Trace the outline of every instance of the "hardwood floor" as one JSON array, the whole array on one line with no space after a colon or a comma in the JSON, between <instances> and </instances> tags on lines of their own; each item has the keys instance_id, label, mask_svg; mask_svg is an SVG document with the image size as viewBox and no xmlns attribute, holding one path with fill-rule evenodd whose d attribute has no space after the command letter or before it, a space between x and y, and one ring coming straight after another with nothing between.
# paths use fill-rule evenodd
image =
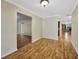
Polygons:
<instances>
[{"instance_id":1,"label":"hardwood floor","mask_svg":"<svg viewBox=\"0 0 79 59\"><path fill-rule=\"evenodd\" d=\"M77 54L71 43L67 42L66 42L63 40L58 40L60 41L49 39L43 38L33 43L27 45L21 48L17 51L9 55L2 59L78 59Z\"/></svg>"},{"instance_id":2,"label":"hardwood floor","mask_svg":"<svg viewBox=\"0 0 79 59\"><path fill-rule=\"evenodd\" d=\"M21 48L26 45L32 42L31 36L25 35L17 34L17 49Z\"/></svg>"},{"instance_id":3,"label":"hardwood floor","mask_svg":"<svg viewBox=\"0 0 79 59\"><path fill-rule=\"evenodd\" d=\"M62 37L59 39L63 39L63 40L71 43L72 41L72 36L71 32L67 31L62 33Z\"/></svg>"}]
</instances>

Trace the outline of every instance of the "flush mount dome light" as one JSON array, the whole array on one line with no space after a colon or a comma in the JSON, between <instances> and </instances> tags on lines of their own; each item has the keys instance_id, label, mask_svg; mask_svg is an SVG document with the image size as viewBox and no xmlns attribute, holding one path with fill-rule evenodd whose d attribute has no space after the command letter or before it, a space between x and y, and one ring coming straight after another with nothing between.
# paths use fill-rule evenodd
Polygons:
<instances>
[{"instance_id":1,"label":"flush mount dome light","mask_svg":"<svg viewBox=\"0 0 79 59\"><path fill-rule=\"evenodd\" d=\"M46 7L48 5L49 1L47 0L41 0L40 2L41 6Z\"/></svg>"}]
</instances>

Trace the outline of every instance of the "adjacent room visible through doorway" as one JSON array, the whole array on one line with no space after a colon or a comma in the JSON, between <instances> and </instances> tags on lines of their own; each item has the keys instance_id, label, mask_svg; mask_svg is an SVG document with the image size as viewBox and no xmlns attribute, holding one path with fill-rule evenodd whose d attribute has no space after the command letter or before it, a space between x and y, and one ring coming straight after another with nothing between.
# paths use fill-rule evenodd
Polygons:
<instances>
[{"instance_id":1,"label":"adjacent room visible through doorway","mask_svg":"<svg viewBox=\"0 0 79 59\"><path fill-rule=\"evenodd\" d=\"M69 42L71 42L72 38L72 24L71 17L69 16L67 17L62 18L59 22L58 20L58 35L59 39L60 37L66 41Z\"/></svg>"},{"instance_id":2,"label":"adjacent room visible through doorway","mask_svg":"<svg viewBox=\"0 0 79 59\"><path fill-rule=\"evenodd\" d=\"M27 45L27 44L32 42L32 36L31 27L32 23L31 25L32 21L32 18L29 16L24 15L20 13L17 13L17 47L18 49L26 45Z\"/></svg>"}]
</instances>

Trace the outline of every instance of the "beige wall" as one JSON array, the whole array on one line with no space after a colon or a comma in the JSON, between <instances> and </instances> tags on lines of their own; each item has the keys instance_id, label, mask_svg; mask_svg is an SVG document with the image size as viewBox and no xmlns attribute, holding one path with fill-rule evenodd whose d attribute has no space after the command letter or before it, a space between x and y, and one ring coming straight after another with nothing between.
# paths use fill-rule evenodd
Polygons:
<instances>
[{"instance_id":1,"label":"beige wall","mask_svg":"<svg viewBox=\"0 0 79 59\"><path fill-rule=\"evenodd\" d=\"M19 12L25 15L31 16L32 18L32 41L36 41L37 39L41 38L41 28L42 28L40 24L41 24L41 18L38 16L36 16L32 14L26 10L23 9L15 6L6 2L3 0L2 0L1 5L2 3L1 8L1 35L2 33L1 40L1 57L3 57L15 51L16 49L17 51L17 35L16 37L17 33L17 12Z\"/></svg>"},{"instance_id":2,"label":"beige wall","mask_svg":"<svg viewBox=\"0 0 79 59\"><path fill-rule=\"evenodd\" d=\"M42 18L36 17L38 16L33 16L32 19L33 19L32 22L32 42L33 42L41 38L42 38Z\"/></svg>"},{"instance_id":3,"label":"beige wall","mask_svg":"<svg viewBox=\"0 0 79 59\"><path fill-rule=\"evenodd\" d=\"M7 2L2 1L1 4L2 2L1 9L1 35L2 33L1 38L1 55L2 57L5 56L10 53L16 50L17 46L17 44L16 41L17 43L16 36L17 32L16 27L17 29L16 24L16 11L15 7L11 5L6 3Z\"/></svg>"},{"instance_id":4,"label":"beige wall","mask_svg":"<svg viewBox=\"0 0 79 59\"><path fill-rule=\"evenodd\" d=\"M78 53L78 8L77 6L72 15L72 43Z\"/></svg>"},{"instance_id":5,"label":"beige wall","mask_svg":"<svg viewBox=\"0 0 79 59\"><path fill-rule=\"evenodd\" d=\"M58 40L58 17L56 16L54 17L49 17L44 19L42 23L42 37L47 38Z\"/></svg>"}]
</instances>

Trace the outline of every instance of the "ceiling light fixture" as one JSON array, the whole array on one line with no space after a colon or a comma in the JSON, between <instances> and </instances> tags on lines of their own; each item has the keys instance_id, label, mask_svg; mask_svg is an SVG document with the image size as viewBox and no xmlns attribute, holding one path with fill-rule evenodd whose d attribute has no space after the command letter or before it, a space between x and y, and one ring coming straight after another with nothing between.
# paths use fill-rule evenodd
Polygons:
<instances>
[{"instance_id":1,"label":"ceiling light fixture","mask_svg":"<svg viewBox=\"0 0 79 59\"><path fill-rule=\"evenodd\" d=\"M47 7L47 6L49 2L48 0L41 0L40 2L41 6L46 7Z\"/></svg>"}]
</instances>

